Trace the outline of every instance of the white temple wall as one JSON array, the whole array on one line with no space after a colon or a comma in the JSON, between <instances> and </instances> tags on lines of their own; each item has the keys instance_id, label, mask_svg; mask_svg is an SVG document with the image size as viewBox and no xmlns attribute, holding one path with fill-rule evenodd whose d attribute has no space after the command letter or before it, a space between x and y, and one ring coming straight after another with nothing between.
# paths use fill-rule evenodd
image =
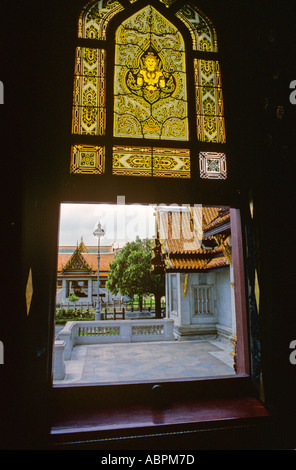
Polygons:
<instances>
[{"instance_id":1,"label":"white temple wall","mask_svg":"<svg viewBox=\"0 0 296 470\"><path fill-rule=\"evenodd\" d=\"M69 302L68 298L71 293L69 287L69 282L76 281L83 282L87 281L87 285L84 289L86 296L81 296L77 302L76 301L76 306L89 303L96 302L96 295L93 295L97 293L96 286L94 286L93 279L89 278L87 279L76 276L78 277L71 278L71 280L64 278L62 280L62 288L57 290L56 301L57 304L68 304ZM106 302L112 302L112 297L111 293L108 289L104 287L100 287L100 293L104 293L105 297L102 299Z\"/></svg>"},{"instance_id":2,"label":"white temple wall","mask_svg":"<svg viewBox=\"0 0 296 470\"><path fill-rule=\"evenodd\" d=\"M216 337L217 335L224 339L232 337L234 330L234 318L235 316L233 298L233 289L231 285L231 268L209 273L189 273L186 281L186 275L182 273L170 273L166 275L166 317L174 319L175 329L175 334L178 339L191 339L203 337Z\"/></svg>"}]
</instances>

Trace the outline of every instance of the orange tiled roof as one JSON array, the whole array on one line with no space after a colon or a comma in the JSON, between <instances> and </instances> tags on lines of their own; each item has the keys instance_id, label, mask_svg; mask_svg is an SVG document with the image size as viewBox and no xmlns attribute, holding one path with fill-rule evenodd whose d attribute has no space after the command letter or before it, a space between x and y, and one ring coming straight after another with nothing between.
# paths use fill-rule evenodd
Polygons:
<instances>
[{"instance_id":1,"label":"orange tiled roof","mask_svg":"<svg viewBox=\"0 0 296 470\"><path fill-rule=\"evenodd\" d=\"M187 212L180 211L164 212L159 215L159 228L160 238L166 242L167 250L171 253L193 253L197 254L212 253L214 250L202 248L201 243L205 231L224 223L230 219L229 209L221 213L221 208L202 207L202 217L198 212L199 207Z\"/></svg>"},{"instance_id":2,"label":"orange tiled roof","mask_svg":"<svg viewBox=\"0 0 296 470\"><path fill-rule=\"evenodd\" d=\"M229 238L230 228L226 226L230 219L230 214L229 209L217 207L206 207L196 206L192 208L178 209L159 211L157 221L158 225L157 236L161 246L155 244L154 257L152 261L156 271L166 268L171 270L200 271L221 267L228 265L228 260L224 253L225 249L225 245L229 245ZM214 236L205 237L205 232L213 229L215 229ZM223 229L223 237L218 238L220 225ZM204 248L203 244L207 240L211 241L206 243L214 245Z\"/></svg>"},{"instance_id":3,"label":"orange tiled roof","mask_svg":"<svg viewBox=\"0 0 296 470\"><path fill-rule=\"evenodd\" d=\"M184 258L178 258L170 257L170 261L172 265L172 269L183 270L202 270L206 269L208 263L209 263L210 259L200 259L196 257Z\"/></svg>"},{"instance_id":4,"label":"orange tiled roof","mask_svg":"<svg viewBox=\"0 0 296 470\"><path fill-rule=\"evenodd\" d=\"M219 212L220 208L218 207L202 207L202 208L203 228L207 226L214 220L218 217Z\"/></svg>"},{"instance_id":5,"label":"orange tiled roof","mask_svg":"<svg viewBox=\"0 0 296 470\"><path fill-rule=\"evenodd\" d=\"M198 271L206 270L220 267L228 265L227 259L224 255L220 257L214 258L200 259L196 257L184 258L174 258L170 257L170 261L173 269L175 270Z\"/></svg>"},{"instance_id":6,"label":"orange tiled roof","mask_svg":"<svg viewBox=\"0 0 296 470\"><path fill-rule=\"evenodd\" d=\"M98 266L97 259L97 253L83 253L79 252L79 256L81 257L84 262L84 270L87 275L87 268L89 268L89 273L93 272L94 275L97 271ZM58 273L62 272L68 264L69 274L70 276L71 268L71 257L74 261L74 256L77 256L77 250L73 253L58 253ZM115 253L100 253L100 273L104 273L109 272L109 267L110 263L114 260ZM72 274L76 274L73 271Z\"/></svg>"},{"instance_id":7,"label":"orange tiled roof","mask_svg":"<svg viewBox=\"0 0 296 470\"><path fill-rule=\"evenodd\" d=\"M216 216L212 219L207 221L207 222L204 226L204 230L205 232L226 222L230 221L230 212L228 208L226 209L218 209L217 212ZM214 215L214 212L211 211L211 214ZM205 214L209 211L205 210ZM211 209L209 208L204 208L207 209Z\"/></svg>"},{"instance_id":8,"label":"orange tiled roof","mask_svg":"<svg viewBox=\"0 0 296 470\"><path fill-rule=\"evenodd\" d=\"M71 257L72 255L72 253L59 253L58 255L58 259L57 268L58 272L62 270L62 269L67 263Z\"/></svg>"},{"instance_id":9,"label":"orange tiled roof","mask_svg":"<svg viewBox=\"0 0 296 470\"><path fill-rule=\"evenodd\" d=\"M212 258L210 262L208 263L207 268L208 269L216 268L225 266L229 265L227 258L224 256L223 256L216 258Z\"/></svg>"},{"instance_id":10,"label":"orange tiled roof","mask_svg":"<svg viewBox=\"0 0 296 470\"><path fill-rule=\"evenodd\" d=\"M110 263L114 260L115 254L116 253L100 253L100 271L109 271L109 267ZM98 266L97 259L97 254L93 253L81 253L84 259L85 259L89 266L91 266L94 271L97 271Z\"/></svg>"},{"instance_id":11,"label":"orange tiled roof","mask_svg":"<svg viewBox=\"0 0 296 470\"><path fill-rule=\"evenodd\" d=\"M175 212L163 213L160 216L163 229L163 234L166 240L167 248L170 253L182 253L203 252L200 242L197 237L193 235L193 232L190 226L191 216L189 212L177 212L173 211Z\"/></svg>"}]
</instances>

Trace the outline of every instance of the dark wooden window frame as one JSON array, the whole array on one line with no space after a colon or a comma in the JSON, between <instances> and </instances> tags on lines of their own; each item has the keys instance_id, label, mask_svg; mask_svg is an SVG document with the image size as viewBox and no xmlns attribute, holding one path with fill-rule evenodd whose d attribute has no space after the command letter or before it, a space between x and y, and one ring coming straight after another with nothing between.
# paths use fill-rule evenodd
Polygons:
<instances>
[{"instance_id":1,"label":"dark wooden window frame","mask_svg":"<svg viewBox=\"0 0 296 470\"><path fill-rule=\"evenodd\" d=\"M244 263L244 244L241 200L225 192L225 183L218 181L198 181L197 172L198 163L196 157L196 162L192 164L192 176L189 182L172 182L156 179L145 182L152 203L161 196L168 202L179 202L188 195L189 202L199 199L201 203L215 204L220 197L231 207L231 225L236 317L238 334L236 355L237 373L234 377L203 378L152 382L126 383L103 385L92 384L64 386L50 386L50 428L49 445L53 448L105 448L109 446L123 448L129 442L134 445L140 441L143 448L157 436L194 436L196 432L214 427L221 430L227 426L243 426L247 423L268 419L269 414L259 399L258 390L252 379L249 348L249 332L247 304L247 286ZM115 187L119 194L126 194L130 202L148 203L148 196L136 197L142 184L141 178L111 178L111 148L113 144L107 137L92 138L88 141L106 142L106 175L99 176L101 184L107 189L102 202L114 202L114 190L110 185L112 179L116 180ZM91 177L85 181L84 176L75 176L76 188L71 199L68 192L65 201L80 202L98 200L92 196L97 193L95 177ZM213 144L207 146L194 138L190 143L191 152L197 148L207 150L227 151L227 144ZM193 69L192 57L204 57L196 51L189 54L187 62L187 73L192 75ZM79 40L77 44L100 47L100 42L86 41ZM192 122L193 104L188 95L189 113L189 122ZM130 8L130 14L141 6L126 2L126 9ZM101 44L106 49L109 59L114 56L109 44ZM220 56L216 54L204 54L205 58L217 58L221 64ZM137 145L137 139L127 139L127 145ZM85 142L85 137L74 136L76 141ZM123 13L119 13L117 21L122 21ZM196 132L189 123L191 135ZM108 74L114 69L107 64ZM107 101L111 99L110 86ZM111 127L112 116L109 120L109 129ZM179 147L184 147L187 143L182 143ZM180 24L183 33L185 27ZM192 87L194 83L187 83ZM178 143L172 142L172 146Z\"/></svg>"}]
</instances>

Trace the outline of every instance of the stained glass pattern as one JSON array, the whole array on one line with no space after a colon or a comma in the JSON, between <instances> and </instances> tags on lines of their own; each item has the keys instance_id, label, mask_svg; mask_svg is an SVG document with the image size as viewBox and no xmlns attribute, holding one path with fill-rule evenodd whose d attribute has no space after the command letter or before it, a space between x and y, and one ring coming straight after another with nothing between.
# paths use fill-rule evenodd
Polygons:
<instances>
[{"instance_id":1,"label":"stained glass pattern","mask_svg":"<svg viewBox=\"0 0 296 470\"><path fill-rule=\"evenodd\" d=\"M117 146L113 148L113 175L161 177L178 178L190 178L190 155L189 150L185 149L152 148L150 147L131 147Z\"/></svg>"},{"instance_id":2,"label":"stained glass pattern","mask_svg":"<svg viewBox=\"0 0 296 470\"><path fill-rule=\"evenodd\" d=\"M218 61L204 60L194 59L195 86L196 96L197 131L197 136L199 140L204 142L225 143L226 139L224 117L223 101L220 70Z\"/></svg>"},{"instance_id":3,"label":"stained glass pattern","mask_svg":"<svg viewBox=\"0 0 296 470\"><path fill-rule=\"evenodd\" d=\"M158 177L181 178L190 178L190 154L189 150L185 149L159 148L153 148L153 176Z\"/></svg>"},{"instance_id":4,"label":"stained glass pattern","mask_svg":"<svg viewBox=\"0 0 296 470\"><path fill-rule=\"evenodd\" d=\"M117 13L123 9L123 6L116 0L100 0L94 4L91 3L86 5L81 14L78 23L78 37L81 38L106 40L106 32L109 22Z\"/></svg>"},{"instance_id":5,"label":"stained glass pattern","mask_svg":"<svg viewBox=\"0 0 296 470\"><path fill-rule=\"evenodd\" d=\"M208 179L227 179L226 155L224 153L212 152L200 152L199 157L200 177Z\"/></svg>"},{"instance_id":6,"label":"stained glass pattern","mask_svg":"<svg viewBox=\"0 0 296 470\"><path fill-rule=\"evenodd\" d=\"M182 35L174 25L150 4L138 11L121 23L115 34L113 137L120 138L154 139L172 141L189 141L189 136L185 47ZM77 47L76 52L72 123L72 134L102 136L106 135L106 50L89 47ZM126 146L121 140L121 145L113 146L112 165L112 174L117 175L174 178L190 178L191 172L190 153L188 149L166 148L159 146ZM217 143L225 143L226 139L220 66L217 60L194 59L194 74L197 138L200 142ZM118 0L100 0L94 3L90 1L81 12L78 25L78 38L105 40L110 20L124 8ZM216 33L210 21L193 6L188 3L174 14L188 27L192 38L193 50L211 53L218 51ZM105 147L90 145L72 145L70 172L80 174L103 174L105 170ZM226 158L224 153L204 151L199 153L200 177L208 179L227 179ZM168 8L176 0L158 0ZM137 0L128 0L131 4Z\"/></svg>"},{"instance_id":7,"label":"stained glass pattern","mask_svg":"<svg viewBox=\"0 0 296 470\"><path fill-rule=\"evenodd\" d=\"M117 175L136 176L152 176L152 155L151 148L147 147L131 147L117 146L113 148L113 174Z\"/></svg>"},{"instance_id":8,"label":"stained glass pattern","mask_svg":"<svg viewBox=\"0 0 296 470\"><path fill-rule=\"evenodd\" d=\"M215 29L211 26L209 20L205 17L200 14L195 8L190 5L184 5L175 15L186 25L190 32L192 38L193 50L203 51L208 52L217 52L218 48L217 45L217 41Z\"/></svg>"},{"instance_id":9,"label":"stained glass pattern","mask_svg":"<svg viewBox=\"0 0 296 470\"><path fill-rule=\"evenodd\" d=\"M188 140L187 98L186 85L185 53L183 39L181 35L173 25L151 6L147 6L123 22L116 33L114 96L114 135L118 137L151 138L174 140Z\"/></svg>"},{"instance_id":10,"label":"stained glass pattern","mask_svg":"<svg viewBox=\"0 0 296 470\"><path fill-rule=\"evenodd\" d=\"M73 101L72 134L105 135L105 116L106 112L105 107L105 51L101 49L78 47L76 50L75 75Z\"/></svg>"},{"instance_id":11,"label":"stained glass pattern","mask_svg":"<svg viewBox=\"0 0 296 470\"><path fill-rule=\"evenodd\" d=\"M80 174L100 174L104 173L105 169L105 151L104 147L95 146L89 145L73 145L72 148L71 157L70 172Z\"/></svg>"}]
</instances>

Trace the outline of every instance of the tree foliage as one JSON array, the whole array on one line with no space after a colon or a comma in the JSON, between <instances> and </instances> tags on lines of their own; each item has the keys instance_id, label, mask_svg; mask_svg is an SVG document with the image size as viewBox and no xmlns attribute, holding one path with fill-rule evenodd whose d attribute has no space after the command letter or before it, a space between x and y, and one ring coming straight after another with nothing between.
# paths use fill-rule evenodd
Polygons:
<instances>
[{"instance_id":1,"label":"tree foliage","mask_svg":"<svg viewBox=\"0 0 296 470\"><path fill-rule=\"evenodd\" d=\"M70 302L74 302L74 303L78 301L79 299L78 295L77 297L76 294L72 293L74 294L72 294L68 297L68 301Z\"/></svg>"},{"instance_id":2,"label":"tree foliage","mask_svg":"<svg viewBox=\"0 0 296 470\"><path fill-rule=\"evenodd\" d=\"M142 295L152 294L155 296L156 310L156 316L160 315L160 301L161 297L165 292L164 276L159 274L155 274L151 271L152 241L148 239L140 240L138 236L135 241L129 242L117 253L112 263L110 263L110 270L106 287L114 294L126 295L132 298L137 294L141 300Z\"/></svg>"}]
</instances>

